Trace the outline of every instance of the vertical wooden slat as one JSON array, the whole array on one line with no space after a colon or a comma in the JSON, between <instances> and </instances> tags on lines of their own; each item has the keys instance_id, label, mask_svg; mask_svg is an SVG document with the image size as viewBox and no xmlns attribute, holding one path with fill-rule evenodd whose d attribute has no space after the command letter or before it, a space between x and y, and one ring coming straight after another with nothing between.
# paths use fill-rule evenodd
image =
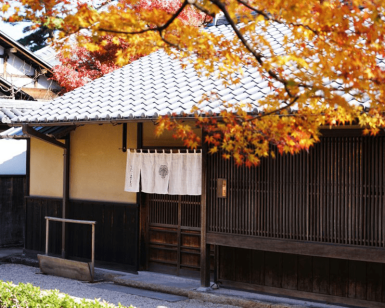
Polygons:
<instances>
[{"instance_id":1,"label":"vertical wooden slat","mask_svg":"<svg viewBox=\"0 0 385 308\"><path fill-rule=\"evenodd\" d=\"M384 248L385 229L384 231L385 212L383 208L384 200L384 174L382 170L385 164L383 137L323 137L321 143L310 149L309 153L301 153L297 155L280 155L273 149L277 155L276 159L262 158L260 166L254 168L236 167L233 160L223 160L220 155L209 156L210 162L214 166L209 168L209 195L208 218L210 231L257 236L353 245L367 245ZM228 197L223 199L215 198L216 181L218 177L228 178ZM190 213L194 217L194 211L189 202Z\"/></svg>"},{"instance_id":2,"label":"vertical wooden slat","mask_svg":"<svg viewBox=\"0 0 385 308\"><path fill-rule=\"evenodd\" d=\"M324 176L325 176L324 170L325 166L324 157L324 152L323 150L325 146L323 145L324 146L320 147L318 152L320 156L319 157L319 180L317 181L319 194L320 206L321 211L320 216L320 236L319 241L324 242L325 240L324 233L325 227L324 229L325 215L326 207L324 194L326 193Z\"/></svg>"},{"instance_id":3,"label":"vertical wooden slat","mask_svg":"<svg viewBox=\"0 0 385 308\"><path fill-rule=\"evenodd\" d=\"M382 179L381 184L381 190L382 188L381 195L381 201L382 207L381 205L382 213L382 226L381 224L382 232L382 247L385 247L385 208L384 210L385 204L385 188L382 186L385 185L385 180L384 175L385 177L385 172L382 172L381 175L382 175L381 178ZM385 155L381 155L382 166L381 167L381 171L385 169ZM382 143L382 147L381 152L384 153L385 149L385 139L383 136L381 139Z\"/></svg>"},{"instance_id":4,"label":"vertical wooden slat","mask_svg":"<svg viewBox=\"0 0 385 308\"><path fill-rule=\"evenodd\" d=\"M202 287L210 287L210 246L206 243L207 229L207 198L206 194L207 190L207 154L207 146L205 142L202 146L202 183L201 206L201 240L200 247L201 251L200 257L201 275L200 275ZM204 140L205 131L202 129L202 139Z\"/></svg>"}]
</instances>

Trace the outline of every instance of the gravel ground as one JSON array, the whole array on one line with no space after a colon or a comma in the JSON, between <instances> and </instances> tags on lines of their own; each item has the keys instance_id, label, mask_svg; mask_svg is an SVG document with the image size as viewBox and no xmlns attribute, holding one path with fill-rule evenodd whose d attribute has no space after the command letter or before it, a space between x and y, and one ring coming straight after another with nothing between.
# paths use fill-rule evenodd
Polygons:
<instances>
[{"instance_id":1,"label":"gravel ground","mask_svg":"<svg viewBox=\"0 0 385 308\"><path fill-rule=\"evenodd\" d=\"M139 308L155 308L159 307L166 308L182 308L209 307L213 308L217 307L226 308L235 308L235 306L226 306L189 299L184 301L174 302L161 301L139 296L126 294L118 292L100 289L92 287L87 283L65 278L40 274L40 269L23 265L13 264L0 264L0 280L7 281L11 281L15 284L21 283L30 283L43 289L57 289L61 292L66 293L73 297L104 300L113 304L118 305L120 303L125 306L132 305Z\"/></svg>"}]
</instances>

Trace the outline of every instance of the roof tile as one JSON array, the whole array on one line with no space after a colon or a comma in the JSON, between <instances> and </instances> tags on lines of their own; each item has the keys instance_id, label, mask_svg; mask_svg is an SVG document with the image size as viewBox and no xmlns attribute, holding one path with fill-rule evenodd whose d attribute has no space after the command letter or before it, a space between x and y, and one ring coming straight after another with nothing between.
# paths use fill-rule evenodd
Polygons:
<instances>
[{"instance_id":1,"label":"roof tile","mask_svg":"<svg viewBox=\"0 0 385 308\"><path fill-rule=\"evenodd\" d=\"M104 119L115 118L131 119L136 117L141 118L163 115L173 112L190 114L193 105L200 101L203 95L216 92L219 99L206 101L201 105L206 111L218 112L224 108L221 102L251 102L258 109L258 101L272 91L269 87L267 79L262 77L256 67L243 67L244 73L240 83L226 88L223 83L223 79L218 78L218 70L209 76L205 76L206 72L198 74L191 63L175 59L162 51L157 51L98 79L91 82L84 86L62 96L26 116L19 116L12 118L14 122L24 122L40 123L62 121L100 121ZM257 29L273 47L275 53L285 52L281 44L284 36L291 32L285 25L275 24L268 27L267 33L262 33L262 29ZM232 38L234 34L231 26L219 23L207 29L213 33L221 34L228 39ZM346 95L347 100L354 100L354 96ZM182 68L181 62L187 63L186 68ZM334 81L333 85L340 87L340 83ZM263 56L268 57L269 53L267 49ZM232 78L239 77L239 74L233 74Z\"/></svg>"}]
</instances>

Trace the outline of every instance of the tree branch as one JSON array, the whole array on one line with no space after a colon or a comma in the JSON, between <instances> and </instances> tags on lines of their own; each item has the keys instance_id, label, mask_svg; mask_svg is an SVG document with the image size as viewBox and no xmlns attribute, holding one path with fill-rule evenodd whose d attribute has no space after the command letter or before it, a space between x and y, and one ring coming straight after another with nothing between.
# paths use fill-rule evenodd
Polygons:
<instances>
[{"instance_id":1,"label":"tree branch","mask_svg":"<svg viewBox=\"0 0 385 308\"><path fill-rule=\"evenodd\" d=\"M299 98L299 96L295 96L290 103L287 103L286 106L284 106L280 108L274 110L263 114L262 115L258 115L246 121L251 121L255 119L265 117L274 114L278 113L294 105Z\"/></svg>"},{"instance_id":2,"label":"tree branch","mask_svg":"<svg viewBox=\"0 0 385 308\"><path fill-rule=\"evenodd\" d=\"M151 28L144 29L137 31L130 32L126 31L113 30L111 29L99 28L98 31L102 31L120 34L126 34L130 35L141 34L152 31L156 31L159 32L160 36L162 37L161 33L170 26L181 13L188 4L189 4L187 0L185 0L182 4L181 6L171 17L164 25Z\"/></svg>"},{"instance_id":3,"label":"tree branch","mask_svg":"<svg viewBox=\"0 0 385 308\"><path fill-rule=\"evenodd\" d=\"M234 31L237 36L241 41L248 51L252 54L259 64L263 67L263 63L262 56L261 54L256 52L252 46L248 43L246 39L237 27L227 10L224 4L218 0L211 0L212 3L218 6L218 7L224 14L224 15ZM287 93L290 98L295 98L296 96L292 94L288 86L288 81L278 76L274 71L270 70L266 70L266 71L270 77L280 82L284 85L286 93Z\"/></svg>"},{"instance_id":4,"label":"tree branch","mask_svg":"<svg viewBox=\"0 0 385 308\"><path fill-rule=\"evenodd\" d=\"M242 0L237 0L237 1L251 10L262 16L266 19L281 24L288 24L297 27L302 27L312 32L316 35L318 36L320 34L315 30L310 27L310 26L302 24L294 23L285 23L277 19L273 18L267 13L254 7L248 4L246 1Z\"/></svg>"}]
</instances>

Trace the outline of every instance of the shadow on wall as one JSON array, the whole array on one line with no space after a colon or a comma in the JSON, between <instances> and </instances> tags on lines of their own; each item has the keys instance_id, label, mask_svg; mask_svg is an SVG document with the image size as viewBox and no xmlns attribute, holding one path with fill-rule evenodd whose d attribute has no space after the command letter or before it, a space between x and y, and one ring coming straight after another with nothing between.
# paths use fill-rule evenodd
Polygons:
<instances>
[{"instance_id":1,"label":"shadow on wall","mask_svg":"<svg viewBox=\"0 0 385 308\"><path fill-rule=\"evenodd\" d=\"M0 140L0 175L26 175L26 140Z\"/></svg>"},{"instance_id":2,"label":"shadow on wall","mask_svg":"<svg viewBox=\"0 0 385 308\"><path fill-rule=\"evenodd\" d=\"M26 173L26 154L25 152L13 157L9 160L6 161L0 164L0 175L25 175Z\"/></svg>"}]
</instances>

